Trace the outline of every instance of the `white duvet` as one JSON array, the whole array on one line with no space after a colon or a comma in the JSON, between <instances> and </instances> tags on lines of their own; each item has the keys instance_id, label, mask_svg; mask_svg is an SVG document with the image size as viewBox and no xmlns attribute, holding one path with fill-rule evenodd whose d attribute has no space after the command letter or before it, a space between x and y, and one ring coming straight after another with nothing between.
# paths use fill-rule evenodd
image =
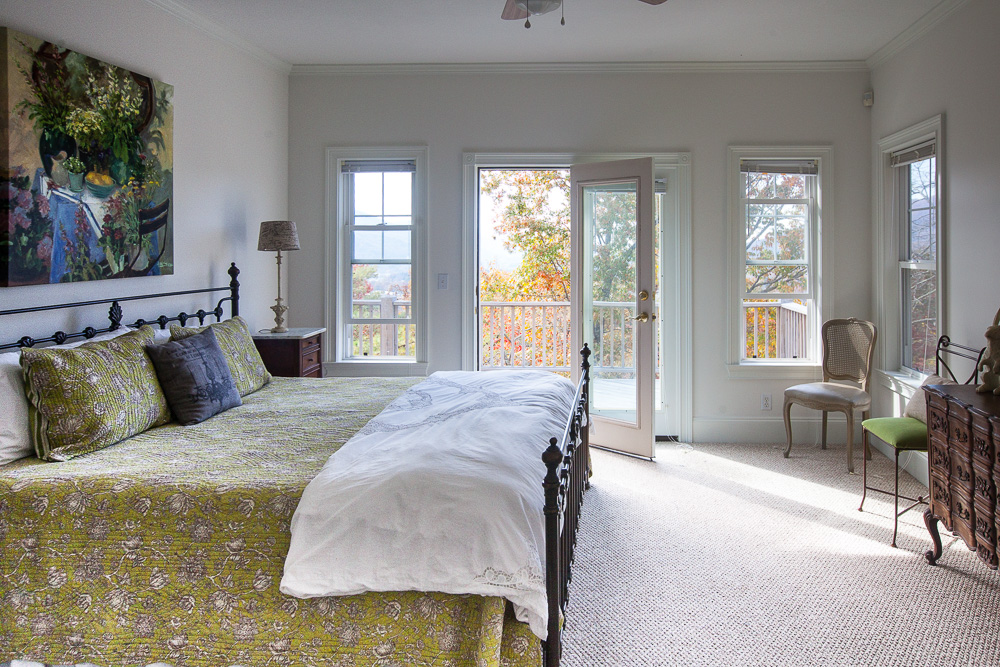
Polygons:
<instances>
[{"instance_id":1,"label":"white duvet","mask_svg":"<svg viewBox=\"0 0 1000 667\"><path fill-rule=\"evenodd\" d=\"M416 590L504 597L514 604L516 615L544 640L548 615L544 576L544 532L542 480L546 470L540 458L551 436L559 437L576 390L569 380L546 372L526 370L491 372L438 372L406 391L334 454L306 488L291 522L291 541L279 590L297 597L359 594L366 591Z\"/></svg>"}]
</instances>

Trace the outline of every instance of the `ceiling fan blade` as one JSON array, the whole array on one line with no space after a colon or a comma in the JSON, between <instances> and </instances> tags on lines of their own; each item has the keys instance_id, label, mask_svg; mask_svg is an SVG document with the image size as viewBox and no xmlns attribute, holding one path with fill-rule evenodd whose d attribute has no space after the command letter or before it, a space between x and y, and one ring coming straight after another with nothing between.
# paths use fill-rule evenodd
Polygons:
<instances>
[{"instance_id":1,"label":"ceiling fan blade","mask_svg":"<svg viewBox=\"0 0 1000 667\"><path fill-rule=\"evenodd\" d=\"M518 20L527 18L527 13L525 9L517 7L516 0L507 0L500 17L505 20Z\"/></svg>"},{"instance_id":2,"label":"ceiling fan blade","mask_svg":"<svg viewBox=\"0 0 1000 667\"><path fill-rule=\"evenodd\" d=\"M662 4L668 0L639 0L641 1L651 5L657 5Z\"/></svg>"}]
</instances>

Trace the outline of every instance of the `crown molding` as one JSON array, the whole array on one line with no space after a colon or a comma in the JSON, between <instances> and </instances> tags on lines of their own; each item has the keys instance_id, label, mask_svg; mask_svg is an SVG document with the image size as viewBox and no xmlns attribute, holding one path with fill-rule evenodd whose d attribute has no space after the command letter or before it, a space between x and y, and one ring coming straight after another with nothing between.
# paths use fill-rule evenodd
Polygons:
<instances>
[{"instance_id":1,"label":"crown molding","mask_svg":"<svg viewBox=\"0 0 1000 667\"><path fill-rule=\"evenodd\" d=\"M415 63L292 65L291 76L438 74L543 74L646 73L752 72L756 73L833 72L846 72L869 71L865 61L846 61L765 61L745 62L701 61L679 62L606 62L506 63Z\"/></svg>"},{"instance_id":2,"label":"crown molding","mask_svg":"<svg viewBox=\"0 0 1000 667\"><path fill-rule=\"evenodd\" d=\"M943 0L937 5L868 58L865 62L868 68L872 69L886 62L905 49L911 44L926 34L969 2L969 0Z\"/></svg>"},{"instance_id":3,"label":"crown molding","mask_svg":"<svg viewBox=\"0 0 1000 667\"><path fill-rule=\"evenodd\" d=\"M149 4L162 10L208 35L252 56L269 68L288 74L292 68L291 64L277 58L265 50L238 36L230 30L182 4L176 0L144 0Z\"/></svg>"}]
</instances>

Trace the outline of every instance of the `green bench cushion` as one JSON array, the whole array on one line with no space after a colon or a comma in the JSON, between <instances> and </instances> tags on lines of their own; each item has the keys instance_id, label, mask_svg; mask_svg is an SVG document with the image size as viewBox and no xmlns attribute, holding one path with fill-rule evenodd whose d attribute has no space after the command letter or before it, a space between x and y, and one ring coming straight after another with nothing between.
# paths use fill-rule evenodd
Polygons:
<instances>
[{"instance_id":1,"label":"green bench cushion","mask_svg":"<svg viewBox=\"0 0 1000 667\"><path fill-rule=\"evenodd\" d=\"M868 433L889 445L900 450L913 450L926 451L928 447L927 442L927 429L926 424L917 419L908 417L900 418L874 418L863 421L862 426Z\"/></svg>"}]
</instances>

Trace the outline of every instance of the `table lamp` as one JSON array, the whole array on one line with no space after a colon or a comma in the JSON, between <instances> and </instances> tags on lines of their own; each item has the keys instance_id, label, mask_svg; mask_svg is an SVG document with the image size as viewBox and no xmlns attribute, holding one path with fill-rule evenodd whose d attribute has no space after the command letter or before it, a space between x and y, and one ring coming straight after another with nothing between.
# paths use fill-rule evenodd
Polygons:
<instances>
[{"instance_id":1,"label":"table lamp","mask_svg":"<svg viewBox=\"0 0 1000 667\"><path fill-rule=\"evenodd\" d=\"M287 311L287 307L283 303L281 296L280 274L282 257L281 251L299 250L300 246L295 223L291 221L276 220L261 222L258 245L258 251L277 251L278 294L275 305L271 307L275 314L275 327L271 329L271 333L283 333L288 331L284 325L284 315Z\"/></svg>"}]
</instances>

